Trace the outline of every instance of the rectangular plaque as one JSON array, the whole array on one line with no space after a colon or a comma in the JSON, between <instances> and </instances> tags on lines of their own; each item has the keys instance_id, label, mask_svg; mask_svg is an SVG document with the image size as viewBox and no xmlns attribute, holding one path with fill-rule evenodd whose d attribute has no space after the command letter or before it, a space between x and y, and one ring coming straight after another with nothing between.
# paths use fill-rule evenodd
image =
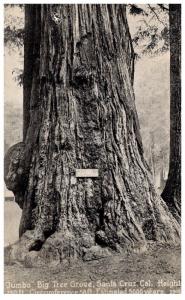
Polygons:
<instances>
[{"instance_id":1,"label":"rectangular plaque","mask_svg":"<svg viewBox=\"0 0 185 300\"><path fill-rule=\"evenodd\" d=\"M99 175L98 169L76 169L76 177L98 177Z\"/></svg>"}]
</instances>

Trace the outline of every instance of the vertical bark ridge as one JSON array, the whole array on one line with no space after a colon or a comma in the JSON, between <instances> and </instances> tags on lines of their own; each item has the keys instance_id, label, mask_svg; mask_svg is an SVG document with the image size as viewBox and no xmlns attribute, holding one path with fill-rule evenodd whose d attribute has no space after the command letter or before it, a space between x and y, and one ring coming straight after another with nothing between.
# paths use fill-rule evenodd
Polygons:
<instances>
[{"instance_id":1,"label":"vertical bark ridge","mask_svg":"<svg viewBox=\"0 0 185 300\"><path fill-rule=\"evenodd\" d=\"M40 50L39 71L37 75L40 85L38 98L34 92L36 88L32 84L32 91L31 102L35 103L38 99L40 103L39 109L30 111L30 127L27 132L25 153L30 149L30 169L25 197L20 231L21 235L28 230L32 230L34 240L43 242L47 239L39 253L44 253L48 248L59 249L60 260L72 256L86 256L89 249L96 245L106 246L114 250L127 247L139 247L145 244L146 240L168 241L174 243L179 240L178 225L169 212L162 200L158 198L152 184L145 164L132 83L133 79L133 50L127 25L125 5L97 5L83 4L81 5L41 5L41 27ZM75 173L76 168L99 168L99 178L76 178ZM35 119L40 121L34 123ZM37 139L32 137L36 135Z\"/></svg>"}]
</instances>

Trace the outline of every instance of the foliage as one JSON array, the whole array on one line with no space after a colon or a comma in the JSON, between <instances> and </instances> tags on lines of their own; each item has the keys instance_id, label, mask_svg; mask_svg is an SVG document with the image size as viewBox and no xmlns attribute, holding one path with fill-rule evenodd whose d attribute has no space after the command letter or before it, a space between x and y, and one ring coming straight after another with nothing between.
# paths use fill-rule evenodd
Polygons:
<instances>
[{"instance_id":1,"label":"foliage","mask_svg":"<svg viewBox=\"0 0 185 300\"><path fill-rule=\"evenodd\" d=\"M14 50L18 50L20 51L23 46L24 26L23 7L18 5L5 5L5 13L4 32L4 41L5 45L10 51Z\"/></svg>"},{"instance_id":2,"label":"foliage","mask_svg":"<svg viewBox=\"0 0 185 300\"><path fill-rule=\"evenodd\" d=\"M166 52L169 48L169 13L168 6L161 4L149 5L151 4L143 5L134 5L130 4L132 5L128 5L128 10L129 14L134 15L135 21L138 25L132 37L134 49L138 57L142 55L157 55Z\"/></svg>"},{"instance_id":3,"label":"foliage","mask_svg":"<svg viewBox=\"0 0 185 300\"><path fill-rule=\"evenodd\" d=\"M22 29L16 29L15 26L12 28L10 26L6 26L4 30L4 40L5 46L6 46L10 49L14 49L14 47L17 47L19 50L22 46L23 48L23 38L24 30Z\"/></svg>"},{"instance_id":4,"label":"foliage","mask_svg":"<svg viewBox=\"0 0 185 300\"><path fill-rule=\"evenodd\" d=\"M11 55L11 52L17 52L20 56L21 57L23 56L24 36L24 6L22 5L14 4L16 5L10 4L4 6L4 40L5 50L7 50ZM13 78L18 84L18 85L22 85L23 81L23 70L18 68L14 68L12 72Z\"/></svg>"},{"instance_id":5,"label":"foliage","mask_svg":"<svg viewBox=\"0 0 185 300\"><path fill-rule=\"evenodd\" d=\"M19 68L14 68L14 70L12 72L13 78L17 83L20 87L21 86L23 85L23 70Z\"/></svg>"},{"instance_id":6,"label":"foliage","mask_svg":"<svg viewBox=\"0 0 185 300\"><path fill-rule=\"evenodd\" d=\"M138 14L144 15L148 15L143 8L141 8L137 5L132 4L130 5L129 6L129 10L130 14L135 15L140 15Z\"/></svg>"},{"instance_id":7,"label":"foliage","mask_svg":"<svg viewBox=\"0 0 185 300\"><path fill-rule=\"evenodd\" d=\"M132 35L132 39L135 53L135 59L139 58L144 55L156 55L164 52L169 49L169 35L168 6L161 4L149 5L139 5L131 4L127 6L129 14L135 18L134 22L138 25L135 31ZM19 51L20 55L22 56L24 33L24 5L20 4L6 4L5 9L4 39L5 47L10 51ZM15 80L16 80L20 86L22 83L22 70L17 69L12 72Z\"/></svg>"}]
</instances>

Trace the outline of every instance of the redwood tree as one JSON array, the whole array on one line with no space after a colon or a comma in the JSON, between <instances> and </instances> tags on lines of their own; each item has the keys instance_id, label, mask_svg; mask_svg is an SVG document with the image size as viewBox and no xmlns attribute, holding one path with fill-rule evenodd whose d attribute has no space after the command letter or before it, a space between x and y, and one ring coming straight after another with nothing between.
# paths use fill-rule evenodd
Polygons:
<instances>
[{"instance_id":1,"label":"redwood tree","mask_svg":"<svg viewBox=\"0 0 185 300\"><path fill-rule=\"evenodd\" d=\"M148 240L173 243L179 242L179 226L164 202L156 193L143 156L143 150L134 98L133 85L134 55L126 17L126 5L48 5L25 5L25 12L27 20L26 26L31 26L31 30L26 27L25 43L24 100L24 141L10 148L5 158L5 183L14 192L16 201L22 209L22 216L20 226L20 239L9 251L10 258L26 262L34 256L34 264L59 262L73 258L80 257L85 260L110 254L123 249L133 248L139 251L145 247ZM75 176L76 169L99 169L99 177L79 178Z\"/></svg>"},{"instance_id":2,"label":"redwood tree","mask_svg":"<svg viewBox=\"0 0 185 300\"><path fill-rule=\"evenodd\" d=\"M165 201L173 214L180 223L181 207L181 4L170 4L169 7L170 34L170 148L169 171L168 177L165 188L162 194L162 197Z\"/></svg>"}]
</instances>

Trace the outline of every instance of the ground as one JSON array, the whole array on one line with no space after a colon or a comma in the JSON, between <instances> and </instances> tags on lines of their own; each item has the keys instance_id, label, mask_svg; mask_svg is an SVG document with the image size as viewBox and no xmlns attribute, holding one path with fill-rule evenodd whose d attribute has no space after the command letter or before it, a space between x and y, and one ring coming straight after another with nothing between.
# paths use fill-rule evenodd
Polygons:
<instances>
[{"instance_id":1,"label":"ground","mask_svg":"<svg viewBox=\"0 0 185 300\"><path fill-rule=\"evenodd\" d=\"M155 245L151 244L147 252L136 254L132 254L118 255L87 262L76 262L69 265L54 266L51 268L26 268L19 264L9 265L5 265L4 273L5 289L5 293L76 293L156 293L157 291L161 293L180 293L179 281L181 278L181 266L180 247L169 248L164 245ZM5 244L6 246L15 242L18 238L18 225L20 221L21 211L16 203L5 201ZM57 286L61 284L63 287ZM145 283L146 287L142 287Z\"/></svg>"},{"instance_id":2,"label":"ground","mask_svg":"<svg viewBox=\"0 0 185 300\"><path fill-rule=\"evenodd\" d=\"M10 244L12 244L17 241L19 233L18 234L19 229L19 225L21 216L21 210L17 204L13 201L5 201L4 208L4 245L7 246Z\"/></svg>"},{"instance_id":3,"label":"ground","mask_svg":"<svg viewBox=\"0 0 185 300\"><path fill-rule=\"evenodd\" d=\"M5 293L81 293L140 293L138 294L147 293L180 293L181 265L180 258L180 247L167 247L163 245L156 246L152 245L146 253L120 255L87 262L74 262L69 265L62 266L54 266L49 269L46 267L41 269L37 268L26 268L19 264L15 264L10 266L5 266Z\"/></svg>"}]
</instances>

